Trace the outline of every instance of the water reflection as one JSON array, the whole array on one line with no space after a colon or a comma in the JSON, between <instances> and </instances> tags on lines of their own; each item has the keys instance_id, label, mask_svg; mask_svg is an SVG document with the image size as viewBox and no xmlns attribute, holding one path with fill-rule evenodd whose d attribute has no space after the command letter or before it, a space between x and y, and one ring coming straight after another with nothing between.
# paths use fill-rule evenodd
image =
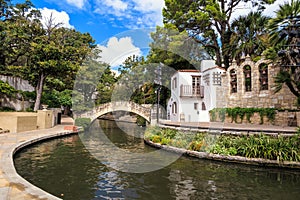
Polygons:
<instances>
[{"instance_id":1,"label":"water reflection","mask_svg":"<svg viewBox=\"0 0 300 200\"><path fill-rule=\"evenodd\" d=\"M89 152L82 144L79 135L74 135L67 137L48 141L23 150L16 155L15 162L18 173L31 182L49 192L57 196L64 194L64 199L69 200L131 199L153 200L166 199L251 199L299 199L300 172L298 171L263 168L243 165L229 164L222 163L183 157L165 168L153 172L136 174L117 171L104 165L92 156ZM147 152L155 150L143 144L143 139L130 135L125 135L124 132L116 128L113 122L105 121L100 121L101 125L107 127L105 130L107 136L115 145L130 151L139 152ZM136 126L132 124L130 129L134 129Z\"/></svg>"},{"instance_id":2,"label":"water reflection","mask_svg":"<svg viewBox=\"0 0 300 200\"><path fill-rule=\"evenodd\" d=\"M168 152L157 148L155 151L147 151L147 148L144 148L144 143L142 138L143 130L134 124L123 123L119 122L118 129L114 128L105 128L107 123L100 123L93 123L90 127L81 137L82 142L92 155L105 165L116 170L128 173L144 173L153 171L164 168L178 159L181 155ZM134 137L135 134L138 137Z\"/></svg>"}]
</instances>

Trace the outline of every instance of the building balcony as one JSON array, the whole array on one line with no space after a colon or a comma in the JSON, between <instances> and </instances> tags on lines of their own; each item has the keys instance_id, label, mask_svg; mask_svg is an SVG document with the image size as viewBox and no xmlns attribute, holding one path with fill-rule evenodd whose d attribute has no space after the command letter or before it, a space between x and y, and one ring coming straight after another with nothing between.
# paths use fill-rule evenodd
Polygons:
<instances>
[{"instance_id":1,"label":"building balcony","mask_svg":"<svg viewBox=\"0 0 300 200\"><path fill-rule=\"evenodd\" d=\"M204 86L199 86L185 85L181 85L180 88L180 97L197 97L204 98Z\"/></svg>"}]
</instances>

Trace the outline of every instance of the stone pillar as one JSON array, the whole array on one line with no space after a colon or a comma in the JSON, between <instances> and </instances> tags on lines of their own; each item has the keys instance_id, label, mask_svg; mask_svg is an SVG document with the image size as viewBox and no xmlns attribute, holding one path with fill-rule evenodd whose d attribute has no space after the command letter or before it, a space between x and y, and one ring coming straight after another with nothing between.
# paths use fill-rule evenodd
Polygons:
<instances>
[{"instance_id":1,"label":"stone pillar","mask_svg":"<svg viewBox=\"0 0 300 200\"><path fill-rule=\"evenodd\" d=\"M38 110L37 115L37 125L38 129L45 129L53 127L53 111L51 110Z\"/></svg>"}]
</instances>

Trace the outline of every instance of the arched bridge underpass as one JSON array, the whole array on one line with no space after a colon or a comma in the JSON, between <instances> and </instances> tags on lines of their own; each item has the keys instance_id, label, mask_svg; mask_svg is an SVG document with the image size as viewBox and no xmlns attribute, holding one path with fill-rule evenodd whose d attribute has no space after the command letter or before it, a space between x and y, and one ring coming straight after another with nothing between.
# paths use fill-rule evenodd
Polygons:
<instances>
[{"instance_id":1,"label":"arched bridge underpass","mask_svg":"<svg viewBox=\"0 0 300 200\"><path fill-rule=\"evenodd\" d=\"M111 102L103 104L100 105L95 107L90 111L85 112L81 113L73 113L75 114L75 118L90 118L92 122L93 121L99 117L108 113L116 111L126 111L134 113L139 115L144 118L150 123L151 121L151 109L130 101L122 101L118 102Z\"/></svg>"}]
</instances>

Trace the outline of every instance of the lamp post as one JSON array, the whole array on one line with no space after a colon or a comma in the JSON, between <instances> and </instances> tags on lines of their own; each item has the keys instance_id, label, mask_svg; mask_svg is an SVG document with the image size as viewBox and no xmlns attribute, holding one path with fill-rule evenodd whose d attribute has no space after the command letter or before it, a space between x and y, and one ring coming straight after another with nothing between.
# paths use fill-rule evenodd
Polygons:
<instances>
[{"instance_id":1,"label":"lamp post","mask_svg":"<svg viewBox=\"0 0 300 200\"><path fill-rule=\"evenodd\" d=\"M159 109L160 93L162 81L161 80L162 71L161 70L161 65L162 64L158 65L155 71L156 76L155 83L159 85L158 86L156 93L157 95L157 110L156 108L157 125L159 122Z\"/></svg>"}]
</instances>

